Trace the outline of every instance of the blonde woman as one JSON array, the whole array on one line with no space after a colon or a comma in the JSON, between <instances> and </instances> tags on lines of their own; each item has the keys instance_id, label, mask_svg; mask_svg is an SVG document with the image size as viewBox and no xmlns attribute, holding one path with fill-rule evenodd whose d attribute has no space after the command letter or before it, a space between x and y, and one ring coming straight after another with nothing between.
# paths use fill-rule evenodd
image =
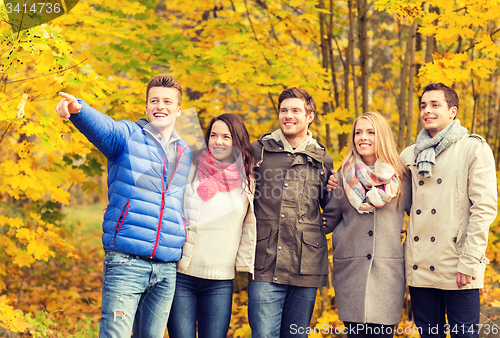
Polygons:
<instances>
[{"instance_id":1,"label":"blonde woman","mask_svg":"<svg viewBox=\"0 0 500 338\"><path fill-rule=\"evenodd\" d=\"M338 186L333 192L334 196L324 210L327 233L333 230L332 239L334 251L333 260L333 275L339 318L344 321L348 337L392 337L395 325L400 321L403 303L405 285L403 252L400 236L405 211L409 213L411 205L411 186L409 171L399 157L390 127L386 119L378 113L366 112L354 121L347 155L337 174Z\"/></svg>"}]
</instances>

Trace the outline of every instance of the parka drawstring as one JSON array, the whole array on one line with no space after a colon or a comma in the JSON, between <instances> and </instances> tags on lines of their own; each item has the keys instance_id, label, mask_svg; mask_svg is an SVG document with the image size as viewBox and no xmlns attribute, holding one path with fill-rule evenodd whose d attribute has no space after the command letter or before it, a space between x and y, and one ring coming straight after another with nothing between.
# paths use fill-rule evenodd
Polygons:
<instances>
[{"instance_id":1,"label":"parka drawstring","mask_svg":"<svg viewBox=\"0 0 500 338\"><path fill-rule=\"evenodd\" d=\"M261 157L259 161L256 163L256 167L261 167L259 166L263 163L264 159L264 147L262 147L261 153Z\"/></svg>"}]
</instances>

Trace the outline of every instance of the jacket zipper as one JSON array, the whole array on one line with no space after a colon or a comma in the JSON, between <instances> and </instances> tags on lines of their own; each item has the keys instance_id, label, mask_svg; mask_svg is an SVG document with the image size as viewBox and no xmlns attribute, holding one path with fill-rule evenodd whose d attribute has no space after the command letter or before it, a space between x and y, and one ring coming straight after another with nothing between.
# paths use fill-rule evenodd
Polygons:
<instances>
[{"instance_id":1,"label":"jacket zipper","mask_svg":"<svg viewBox=\"0 0 500 338\"><path fill-rule=\"evenodd\" d=\"M170 181L167 186L165 190L163 191L164 180L166 168L167 159L164 153L164 162L162 178L162 197L160 214L155 243L153 251L150 257L151 259L155 256L159 240L159 237L161 232L161 228L163 217L165 202L165 196L174 177L178 168L180 158L182 154L187 147L182 149L178 149L177 153L178 153L175 170ZM183 221L184 230L187 237L187 231Z\"/></svg>"},{"instance_id":2,"label":"jacket zipper","mask_svg":"<svg viewBox=\"0 0 500 338\"><path fill-rule=\"evenodd\" d=\"M160 214L159 221L157 231L156 238L153 251L150 257L151 259L155 256L160 235L163 216L164 210L165 200L165 196L167 189L168 191L168 185L166 190L165 191L163 190L164 182L166 167L166 163L167 159L165 153L164 156L164 161L162 177L162 182L161 186L162 194L161 199L162 197L161 204Z\"/></svg>"}]
</instances>

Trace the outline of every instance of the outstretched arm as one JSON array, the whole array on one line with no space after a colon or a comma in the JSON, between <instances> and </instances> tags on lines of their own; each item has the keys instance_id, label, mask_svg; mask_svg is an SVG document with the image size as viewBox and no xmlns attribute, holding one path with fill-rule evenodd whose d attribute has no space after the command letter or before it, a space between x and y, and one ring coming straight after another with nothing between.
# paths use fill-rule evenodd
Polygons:
<instances>
[{"instance_id":1,"label":"outstretched arm","mask_svg":"<svg viewBox=\"0 0 500 338\"><path fill-rule=\"evenodd\" d=\"M128 123L123 121L117 122L93 108L84 102L69 94L60 91L61 98L56 107L56 112L62 118L69 119L80 132L105 155L108 159L112 159L120 155L126 141L127 136L131 134L132 130L129 125L133 124L132 122Z\"/></svg>"}]
</instances>

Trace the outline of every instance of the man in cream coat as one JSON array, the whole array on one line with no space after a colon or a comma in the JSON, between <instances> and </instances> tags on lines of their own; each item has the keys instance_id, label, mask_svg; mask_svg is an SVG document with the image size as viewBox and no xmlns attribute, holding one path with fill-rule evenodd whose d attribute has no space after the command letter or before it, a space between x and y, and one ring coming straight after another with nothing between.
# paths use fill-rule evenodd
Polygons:
<instances>
[{"instance_id":1,"label":"man in cream coat","mask_svg":"<svg viewBox=\"0 0 500 338\"><path fill-rule=\"evenodd\" d=\"M457 93L452 89L440 83L431 83L424 88L420 103L420 116L425 127L417 137L417 141L402 152L401 156L412 172L412 207L405 246L406 281L409 286L415 323L423 337L445 337L447 332L453 337L478 337L478 329L480 310L479 290L483 285L485 267L489 262L485 255L488 239L489 227L495 219L497 211L497 189L495 164L492 152L485 140L477 135L469 135L456 118L459 105ZM449 321L446 325L445 312Z\"/></svg>"}]
</instances>

